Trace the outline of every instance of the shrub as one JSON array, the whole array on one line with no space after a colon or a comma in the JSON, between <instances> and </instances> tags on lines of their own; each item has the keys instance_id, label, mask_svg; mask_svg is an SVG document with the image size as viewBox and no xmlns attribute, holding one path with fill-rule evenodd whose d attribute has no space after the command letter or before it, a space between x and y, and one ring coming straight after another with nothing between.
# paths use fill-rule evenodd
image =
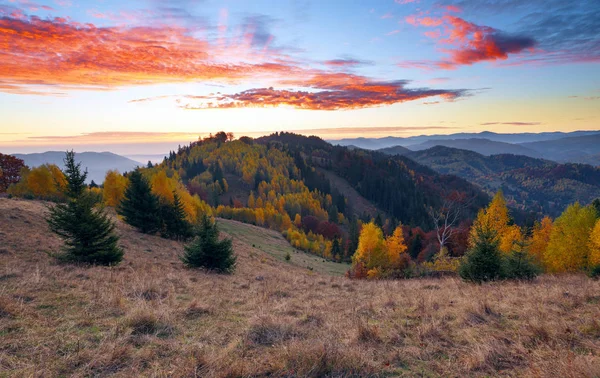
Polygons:
<instances>
[{"instance_id":1,"label":"shrub","mask_svg":"<svg viewBox=\"0 0 600 378\"><path fill-rule=\"evenodd\" d=\"M523 241L515 243L515 249L505 258L503 272L503 277L507 279L531 280L540 274L541 270L534 261L532 256L527 252L525 243Z\"/></svg>"},{"instance_id":2,"label":"shrub","mask_svg":"<svg viewBox=\"0 0 600 378\"><path fill-rule=\"evenodd\" d=\"M588 270L588 276L591 278L600 278L600 265L595 265L597 266L592 267L589 269Z\"/></svg>"}]
</instances>

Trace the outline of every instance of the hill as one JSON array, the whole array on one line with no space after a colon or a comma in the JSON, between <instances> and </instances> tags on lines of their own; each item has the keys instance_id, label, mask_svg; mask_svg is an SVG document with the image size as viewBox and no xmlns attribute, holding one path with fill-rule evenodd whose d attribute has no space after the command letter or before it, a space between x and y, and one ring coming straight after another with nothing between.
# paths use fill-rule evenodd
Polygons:
<instances>
[{"instance_id":1,"label":"hill","mask_svg":"<svg viewBox=\"0 0 600 378\"><path fill-rule=\"evenodd\" d=\"M119 155L108 152L84 152L76 154L76 160L82 164L82 168L87 168L88 172L88 177L87 182L95 181L97 184L101 184L104 180L105 175L107 170L117 170L122 173L133 170L138 166L143 166L144 164ZM43 153L21 154L13 154L13 156L23 160L26 165L30 167L36 167L45 164L54 164L63 169L64 165L63 160L65 156L64 151L49 151Z\"/></svg>"},{"instance_id":2,"label":"hill","mask_svg":"<svg viewBox=\"0 0 600 378\"><path fill-rule=\"evenodd\" d=\"M473 151L487 156L501 154L507 154L522 155L532 157L542 157L541 153L535 150L519 145L502 142L498 142L480 138L473 138L471 139L439 140L431 140L418 144L408 146L409 149L413 151L418 151L428 149L437 146L442 146L460 149Z\"/></svg>"},{"instance_id":3,"label":"hill","mask_svg":"<svg viewBox=\"0 0 600 378\"><path fill-rule=\"evenodd\" d=\"M411 150L405 147L401 146L396 146L379 149L378 151L385 154L390 155L405 155L410 154Z\"/></svg>"},{"instance_id":4,"label":"hill","mask_svg":"<svg viewBox=\"0 0 600 378\"><path fill-rule=\"evenodd\" d=\"M524 147L538 151L545 158L561 162L571 162L586 163L598 166L600 163L600 133L589 135L567 137L555 140L526 143L520 144Z\"/></svg>"},{"instance_id":5,"label":"hill","mask_svg":"<svg viewBox=\"0 0 600 378\"><path fill-rule=\"evenodd\" d=\"M47 207L43 202L0 199L0 282L0 356L4 376L200 376L204 377L253 376L349 377L354 376L599 376L598 327L600 281L584 280L577 276L545 276L532 283L519 282L472 285L451 278L395 281L354 281L309 270L272 256L264 243L254 247L237 235L251 236L256 230L236 222L223 227L235 234L234 248L239 260L235 274L223 276L183 268L177 257L183 250L180 243L137 233L114 217L126 258L117 268L57 265L44 251L57 251L61 244L48 230L43 217ZM259 239L276 246L278 235L262 229Z\"/></svg>"},{"instance_id":6,"label":"hill","mask_svg":"<svg viewBox=\"0 0 600 378\"><path fill-rule=\"evenodd\" d=\"M411 152L407 156L441 173L456 175L477 184L491 194L501 188L512 205L516 207L554 216L558 216L568 205L577 201L586 204L600 196L600 169L588 165L568 163L561 164L546 160L523 156L506 154L485 156L472 151L437 146L426 150Z\"/></svg>"},{"instance_id":7,"label":"hill","mask_svg":"<svg viewBox=\"0 0 600 378\"><path fill-rule=\"evenodd\" d=\"M464 133L442 134L424 135L408 137L396 137L372 138L348 138L336 140L329 140L332 144L344 146L355 145L361 148L370 149L380 149L399 145L405 147L411 145L423 143L432 140L480 139L486 139L491 141L508 143L512 144L554 140L569 137L576 137L597 134L598 131L551 132L533 133L497 133L486 131L476 133Z\"/></svg>"}]
</instances>

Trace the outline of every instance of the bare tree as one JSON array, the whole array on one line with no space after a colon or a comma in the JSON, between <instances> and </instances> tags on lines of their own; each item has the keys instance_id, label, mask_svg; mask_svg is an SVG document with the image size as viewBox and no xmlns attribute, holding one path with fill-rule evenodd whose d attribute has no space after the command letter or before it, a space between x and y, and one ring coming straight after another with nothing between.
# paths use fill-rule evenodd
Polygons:
<instances>
[{"instance_id":1,"label":"bare tree","mask_svg":"<svg viewBox=\"0 0 600 378\"><path fill-rule=\"evenodd\" d=\"M457 230L456 226L460 222L461 214L469 205L472 202L473 198L466 198L465 193L460 193L455 191L443 199L442 206L435 210L432 206L429 207L428 212L433 222L436 232L436 236L440 246L440 250L441 252Z\"/></svg>"}]
</instances>

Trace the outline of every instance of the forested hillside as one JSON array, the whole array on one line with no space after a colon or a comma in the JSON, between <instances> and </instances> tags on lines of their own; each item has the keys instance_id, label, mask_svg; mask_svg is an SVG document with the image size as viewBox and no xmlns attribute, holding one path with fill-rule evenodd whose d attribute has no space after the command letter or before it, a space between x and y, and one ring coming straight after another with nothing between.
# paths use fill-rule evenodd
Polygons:
<instances>
[{"instance_id":1,"label":"forested hillside","mask_svg":"<svg viewBox=\"0 0 600 378\"><path fill-rule=\"evenodd\" d=\"M541 214L556 216L562 212L568 205L577 201L587 204L600 196L600 169L589 165L569 163L561 164L546 160L517 155L505 154L486 156L470 151L441 146L437 146L426 150L407 153L408 157L435 170L440 173L455 175L466 179L480 186L491 195L501 188L513 207L537 212Z\"/></svg>"}]
</instances>

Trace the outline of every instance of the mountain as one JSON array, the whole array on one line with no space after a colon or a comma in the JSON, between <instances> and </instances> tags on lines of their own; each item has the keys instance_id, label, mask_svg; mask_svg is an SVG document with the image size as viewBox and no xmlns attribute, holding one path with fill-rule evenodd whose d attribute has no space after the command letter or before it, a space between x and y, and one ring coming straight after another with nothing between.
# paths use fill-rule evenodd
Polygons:
<instances>
[{"instance_id":1,"label":"mountain","mask_svg":"<svg viewBox=\"0 0 600 378\"><path fill-rule=\"evenodd\" d=\"M439 146L425 150L411 152L406 156L443 174L452 174L466 179L478 185L491 195L501 188L511 204L517 208L533 210L542 214L557 216L570 204L578 201L585 204L589 203L594 199L600 197L600 168L596 168L589 165L568 163L561 164L546 160L523 156L506 154L487 156L471 151Z\"/></svg>"},{"instance_id":2,"label":"mountain","mask_svg":"<svg viewBox=\"0 0 600 378\"><path fill-rule=\"evenodd\" d=\"M600 133L596 133L591 135L579 136L572 136L554 140L542 141L521 144L523 147L537 151L545 158L561 162L573 162L588 163L594 165L600 165Z\"/></svg>"},{"instance_id":3,"label":"mountain","mask_svg":"<svg viewBox=\"0 0 600 378\"><path fill-rule=\"evenodd\" d=\"M541 153L537 151L521 145L502 142L498 142L480 138L473 138L469 139L435 140L430 140L419 144L407 146L409 149L413 151L425 150L435 146L442 146L466 150L470 150L488 156L498 154L509 154L522 155L532 157L542 157Z\"/></svg>"},{"instance_id":4,"label":"mountain","mask_svg":"<svg viewBox=\"0 0 600 378\"><path fill-rule=\"evenodd\" d=\"M137 166L146 165L125 157L109 152L84 152L82 153L76 153L76 158L77 162L81 162L82 168L87 168L88 172L87 183L94 181L99 184L103 182L107 170L117 170L121 173L135 169ZM26 165L30 167L36 167L45 164L54 164L64 169L64 164L63 160L65 156L65 152L59 151L49 151L43 153L21 154L13 154L13 156L23 160Z\"/></svg>"},{"instance_id":5,"label":"mountain","mask_svg":"<svg viewBox=\"0 0 600 378\"><path fill-rule=\"evenodd\" d=\"M166 154L142 154L126 155L122 155L125 157L132 160L140 163L144 165L147 165L148 161L152 162L154 164L161 163L168 154L164 153Z\"/></svg>"},{"instance_id":6,"label":"mountain","mask_svg":"<svg viewBox=\"0 0 600 378\"><path fill-rule=\"evenodd\" d=\"M491 141L516 144L517 143L525 143L556 140L567 137L577 137L596 134L600 131L576 131L567 133L561 132L521 133L497 133L485 131L478 133L457 133L445 135L438 134L430 135L424 135L409 137L396 137L372 138L348 138L337 140L329 140L330 143L343 146L354 145L361 148L370 149L380 149L399 145L405 147L426 142L430 140L436 140L475 139L487 139Z\"/></svg>"}]
</instances>

